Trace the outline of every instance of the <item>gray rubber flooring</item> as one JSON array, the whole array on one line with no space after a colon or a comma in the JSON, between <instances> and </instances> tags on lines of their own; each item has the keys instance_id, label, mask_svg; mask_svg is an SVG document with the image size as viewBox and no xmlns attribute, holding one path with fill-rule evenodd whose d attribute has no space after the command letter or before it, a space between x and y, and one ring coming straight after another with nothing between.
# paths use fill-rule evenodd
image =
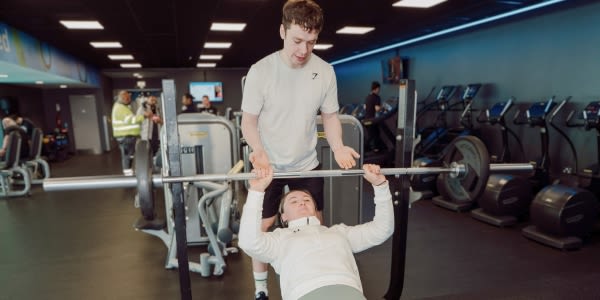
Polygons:
<instances>
[{"instance_id":1,"label":"gray rubber flooring","mask_svg":"<svg viewBox=\"0 0 600 300\"><path fill-rule=\"evenodd\" d=\"M33 189L30 197L0 199L0 299L180 299L178 270L165 270L166 246L157 238L134 230L132 225L140 214L133 204L134 191L130 189L52 192L45 192L38 186ZM563 252L530 241L521 236L520 230L526 223L513 228L501 229L475 221L466 213L456 213L438 207L426 200L414 204L409 215L407 258L402 299L600 299L600 231L596 231L583 248L577 251ZM191 273L192 294L194 299L252 299L254 290L249 258L242 253L227 256L227 268L223 276L206 278ZM381 299L388 289L390 272L391 242L357 255L365 293L368 299ZM51 165L54 177L119 174L119 154L114 151L103 155L78 155ZM271 272L269 279L271 300L280 299L276 276ZM189 247L190 259L196 261L203 247Z\"/></svg>"}]
</instances>

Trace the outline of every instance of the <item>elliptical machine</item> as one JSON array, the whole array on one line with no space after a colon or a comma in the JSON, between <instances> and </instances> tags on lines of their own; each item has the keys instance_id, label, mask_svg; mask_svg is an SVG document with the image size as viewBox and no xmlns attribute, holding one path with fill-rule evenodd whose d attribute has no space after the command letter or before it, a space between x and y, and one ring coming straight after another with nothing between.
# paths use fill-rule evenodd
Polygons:
<instances>
[{"instance_id":1,"label":"elliptical machine","mask_svg":"<svg viewBox=\"0 0 600 300\"><path fill-rule=\"evenodd\" d=\"M548 135L548 131L545 119L555 106L554 96L547 101L534 103L526 110L526 120L522 121L518 120L520 112L516 112L513 122L518 125L528 124L532 127L540 127L542 154L541 160L535 163L536 168L533 176L529 180L534 188L537 187L537 191L549 183ZM494 204L489 205L492 210L494 206L498 207L502 204L508 204L516 210L514 214L518 215L527 209L531 197L530 195L525 203L522 201L528 197L521 197L514 199L509 192L516 186L524 185L524 183L511 183L515 180L519 181L526 180L520 177L509 175L492 174L489 178L487 183L487 187L480 198L484 198L483 194L488 193L487 200L483 200ZM437 205L448 209L460 212L470 210L476 203L477 199L468 199L468 201L456 201L439 196L432 198L432 202ZM438 188L444 184L438 181ZM508 201L502 199L508 196ZM497 211L503 213L505 211Z\"/></svg>"},{"instance_id":2,"label":"elliptical machine","mask_svg":"<svg viewBox=\"0 0 600 300\"><path fill-rule=\"evenodd\" d=\"M596 162L592 165L585 168L579 174L579 186L591 191L600 200L600 123L600 101L595 101L588 104L581 114L582 123L572 123L571 120L575 111L571 111L565 122L567 127L583 127L587 131L595 130L596 132L597 149L596 158Z\"/></svg>"},{"instance_id":3,"label":"elliptical machine","mask_svg":"<svg viewBox=\"0 0 600 300\"><path fill-rule=\"evenodd\" d=\"M516 224L519 217L524 216L527 212L530 202L533 197L531 184L525 177L506 174L492 174L488 180L487 187L488 187L477 201L479 207L471 211L471 216L476 219L487 223L501 227L510 226ZM504 102L496 103L491 109L486 111L487 119L482 119L478 118L478 122L488 123L492 125L497 124L501 127L503 149L498 156L492 156L490 160L499 163L504 163L510 161L510 152L508 140L508 134L511 133L519 143L522 150L522 147L516 135L511 129L506 126L504 116L515 100L512 96L508 101Z\"/></svg>"},{"instance_id":4,"label":"elliptical machine","mask_svg":"<svg viewBox=\"0 0 600 300\"><path fill-rule=\"evenodd\" d=\"M430 157L424 154L428 149L442 133L445 129L446 123L445 116L445 112L448 108L448 102L452 97L456 90L456 86L447 85L442 87L433 101L424 105L422 109L417 112L417 119L421 118L427 111L432 110L434 107L443 112L437 116L434 126L421 129L417 135L415 142L415 148L413 152L417 158L413 160L413 167L438 167L442 165L441 160L437 157ZM412 189L423 193L423 198L430 198L437 193L435 185L437 174L411 175L410 180ZM430 93L434 91L435 87Z\"/></svg>"},{"instance_id":5,"label":"elliptical machine","mask_svg":"<svg viewBox=\"0 0 600 300\"><path fill-rule=\"evenodd\" d=\"M469 84L464 90L461 98L463 102L458 102L463 104L463 109L459 119L461 127L451 128L449 130L450 141L451 140L458 136L465 135L472 135L475 131L473 119L473 114L476 110L472 109L473 101L480 89L483 84L477 83L473 84Z\"/></svg>"},{"instance_id":6,"label":"elliptical machine","mask_svg":"<svg viewBox=\"0 0 600 300\"><path fill-rule=\"evenodd\" d=\"M583 188L598 180L598 174L594 174L589 168L582 176L575 176L584 180L576 180L574 185L557 184L548 186L540 191L531 203L530 212L532 225L526 227L521 231L525 237L549 246L564 250L573 250L582 247L584 238L588 236L598 218L599 208L598 200L591 191ZM583 111L584 126L587 128L598 127L600 102L591 102ZM577 153L571 140L557 127L550 123L567 140L575 157L577 173ZM568 124L573 113L572 111L566 121L569 127L579 127L581 124ZM600 145L600 136L597 135L598 145ZM556 111L562 108L563 102Z\"/></svg>"},{"instance_id":7,"label":"elliptical machine","mask_svg":"<svg viewBox=\"0 0 600 300\"><path fill-rule=\"evenodd\" d=\"M455 86L443 86L436 99L438 106L442 111L438 119L442 118L443 122L443 126L434 128L432 132L422 141L417 144L414 152L419 157L413 161L413 167L437 167L442 166L441 157L444 149L452 140L458 136L473 134L472 110L472 102L482 85L477 83L467 85L458 104L463 104L463 109L460 118L461 127L447 129L446 122L446 114L455 104L448 106L448 99L454 94ZM423 192L423 198L430 198L437 195L436 179L438 174L415 174L410 177L411 187L416 191Z\"/></svg>"},{"instance_id":8,"label":"elliptical machine","mask_svg":"<svg viewBox=\"0 0 600 300\"><path fill-rule=\"evenodd\" d=\"M450 108L449 102L453 98L458 86L447 85L442 87L438 93L434 101L429 104L417 113L417 119L420 119L427 111L436 110L440 112L437 116L433 125L419 130L414 152L416 156L428 156L436 153L431 148L435 146L438 141L447 133L447 113Z\"/></svg>"},{"instance_id":9,"label":"elliptical machine","mask_svg":"<svg viewBox=\"0 0 600 300\"><path fill-rule=\"evenodd\" d=\"M526 120L520 120L519 117L520 111L516 112L513 122L516 125L528 125L531 127L539 127L541 146L541 156L539 160L535 161L535 168L533 176L528 179L532 183L533 193L536 193L550 183L549 169L550 170L549 146L548 123L546 119L551 112L556 107L555 96L551 96L548 100L534 103L526 110Z\"/></svg>"},{"instance_id":10,"label":"elliptical machine","mask_svg":"<svg viewBox=\"0 0 600 300\"><path fill-rule=\"evenodd\" d=\"M512 161L512 157L509 142L509 133L518 144L522 154L524 152L522 143L514 131L507 126L505 118L506 113L510 110L515 101L515 97L511 97L506 101L495 103L490 109L485 110L485 118L482 118L482 114L477 118L477 122L499 127L501 134L501 139L502 147L499 153L495 154L490 151L490 163L508 163Z\"/></svg>"}]
</instances>

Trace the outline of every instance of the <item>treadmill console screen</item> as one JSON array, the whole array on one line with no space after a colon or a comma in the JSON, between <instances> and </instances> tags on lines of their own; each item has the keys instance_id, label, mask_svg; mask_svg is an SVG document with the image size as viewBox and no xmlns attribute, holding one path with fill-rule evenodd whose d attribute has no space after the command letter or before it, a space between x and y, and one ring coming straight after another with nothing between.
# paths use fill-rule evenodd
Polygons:
<instances>
[{"instance_id":1,"label":"treadmill console screen","mask_svg":"<svg viewBox=\"0 0 600 300\"><path fill-rule=\"evenodd\" d=\"M498 118L502 116L504 109L508 102L501 102L493 105L492 108L489 109L489 117L492 118Z\"/></svg>"},{"instance_id":2,"label":"treadmill console screen","mask_svg":"<svg viewBox=\"0 0 600 300\"><path fill-rule=\"evenodd\" d=\"M588 120L596 120L599 118L598 114L600 110L600 101L596 101L589 104L588 104L584 110L587 116Z\"/></svg>"},{"instance_id":3,"label":"treadmill console screen","mask_svg":"<svg viewBox=\"0 0 600 300\"><path fill-rule=\"evenodd\" d=\"M531 105L528 110L530 119L531 118L544 118L553 108L556 104L556 103L549 100L550 101L542 102L538 102Z\"/></svg>"},{"instance_id":4,"label":"treadmill console screen","mask_svg":"<svg viewBox=\"0 0 600 300\"><path fill-rule=\"evenodd\" d=\"M475 97L481 86L481 84L469 84L465 89L462 99L464 100L467 99L472 99Z\"/></svg>"},{"instance_id":5,"label":"treadmill console screen","mask_svg":"<svg viewBox=\"0 0 600 300\"><path fill-rule=\"evenodd\" d=\"M454 92L456 88L455 86L443 86L439 92L437 96L436 100L447 100L451 97Z\"/></svg>"}]
</instances>

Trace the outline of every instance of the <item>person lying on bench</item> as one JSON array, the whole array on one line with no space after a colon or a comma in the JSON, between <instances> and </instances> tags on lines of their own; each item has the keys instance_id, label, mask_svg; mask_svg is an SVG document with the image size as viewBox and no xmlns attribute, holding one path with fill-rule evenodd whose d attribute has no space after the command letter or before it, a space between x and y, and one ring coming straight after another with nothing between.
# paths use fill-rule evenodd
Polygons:
<instances>
[{"instance_id":1,"label":"person lying on bench","mask_svg":"<svg viewBox=\"0 0 600 300\"><path fill-rule=\"evenodd\" d=\"M315 202L308 192L300 190L292 190L283 196L279 210L281 221L285 227L276 229L271 232L261 232L261 215L264 192L273 178L272 170L256 169L257 178L249 181L250 187L241 218L238 245L242 249L251 257L271 265L280 276L280 288L284 300L333 299L366 299L363 294L361 280L353 253L357 253L385 242L394 232L394 216L392 198L388 182L381 173L378 165L365 164L363 177L373 185L374 191L375 215L372 221L354 226L340 224L329 227L321 225L316 215ZM339 205L344 205L342 198Z\"/></svg>"}]
</instances>

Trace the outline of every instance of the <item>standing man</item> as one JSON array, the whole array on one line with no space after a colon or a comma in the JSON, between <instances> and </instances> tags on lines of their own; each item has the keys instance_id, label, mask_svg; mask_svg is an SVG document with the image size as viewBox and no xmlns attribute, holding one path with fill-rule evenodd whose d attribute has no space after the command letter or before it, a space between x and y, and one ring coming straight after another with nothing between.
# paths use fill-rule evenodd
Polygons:
<instances>
[{"instance_id":1,"label":"standing man","mask_svg":"<svg viewBox=\"0 0 600 300\"><path fill-rule=\"evenodd\" d=\"M141 115L137 115L133 113L130 107L131 99L130 93L122 89L118 94L117 100L113 106L112 111L112 119L113 135L118 142L121 153L123 174L127 176L132 176L133 174L132 164L136 141L140 137L141 125L145 117L151 117L151 113L145 112Z\"/></svg>"},{"instance_id":2,"label":"standing man","mask_svg":"<svg viewBox=\"0 0 600 300\"><path fill-rule=\"evenodd\" d=\"M253 65L247 74L242 101L242 133L252 150L250 160L254 168L259 170L272 169L276 172L306 171L320 168L316 153L317 135L316 117L320 110L327 140L334 154L335 160L340 167L346 169L354 167L359 154L351 148L344 145L342 139L342 127L336 113L339 109L336 78L333 67L311 52L323 27L323 11L313 0L288 0L283 7L282 23L279 30L280 36L283 41L283 48L265 57ZM288 185L291 190L300 189L309 190L317 204L317 216L322 220L324 178L305 178L303 179L283 179L273 180L265 192L263 207L261 230L266 231L273 225L284 186ZM256 290L255 299L268 299L267 280L267 264L253 259L253 267Z\"/></svg>"},{"instance_id":3,"label":"standing man","mask_svg":"<svg viewBox=\"0 0 600 300\"><path fill-rule=\"evenodd\" d=\"M36 126L29 118L27 118L20 116L14 115L13 118L16 121L17 125L24 129L30 141L33 137L33 131Z\"/></svg>"},{"instance_id":4,"label":"standing man","mask_svg":"<svg viewBox=\"0 0 600 300\"><path fill-rule=\"evenodd\" d=\"M163 123L157 105L157 97L152 95L142 102L142 104L138 109L136 115L144 115L149 114L150 116L144 119L141 126L141 139L149 141L151 148L153 158L156 154L160 146L160 141L159 137L160 131L160 126Z\"/></svg>"},{"instance_id":5,"label":"standing man","mask_svg":"<svg viewBox=\"0 0 600 300\"><path fill-rule=\"evenodd\" d=\"M198 112L196 104L193 103L194 97L189 93L185 93L182 97L182 103L183 105L181 113L193 113Z\"/></svg>"},{"instance_id":6,"label":"standing man","mask_svg":"<svg viewBox=\"0 0 600 300\"><path fill-rule=\"evenodd\" d=\"M18 158L22 163L29 157L30 153L30 140L25 130L21 127L18 124L12 117L5 117L2 121L2 126L4 131L4 135L3 140L0 151L0 158L4 158L9 147L8 142L10 133L14 131L20 136L21 140L21 144Z\"/></svg>"},{"instance_id":7,"label":"standing man","mask_svg":"<svg viewBox=\"0 0 600 300\"><path fill-rule=\"evenodd\" d=\"M216 115L218 114L218 110L213 106L212 105L208 95L203 95L202 98L202 106L199 111L200 112L205 112Z\"/></svg>"},{"instance_id":8,"label":"standing man","mask_svg":"<svg viewBox=\"0 0 600 300\"><path fill-rule=\"evenodd\" d=\"M371 91L366 98L365 103L365 111L364 120L371 120L375 118L376 114L381 108L381 99L379 95L380 89L380 85L378 81L373 81L371 85ZM366 126L367 132L367 139L364 144L372 150L372 151L377 152L384 148L384 144L380 137L379 125L373 122L368 122L370 123Z\"/></svg>"}]
</instances>

